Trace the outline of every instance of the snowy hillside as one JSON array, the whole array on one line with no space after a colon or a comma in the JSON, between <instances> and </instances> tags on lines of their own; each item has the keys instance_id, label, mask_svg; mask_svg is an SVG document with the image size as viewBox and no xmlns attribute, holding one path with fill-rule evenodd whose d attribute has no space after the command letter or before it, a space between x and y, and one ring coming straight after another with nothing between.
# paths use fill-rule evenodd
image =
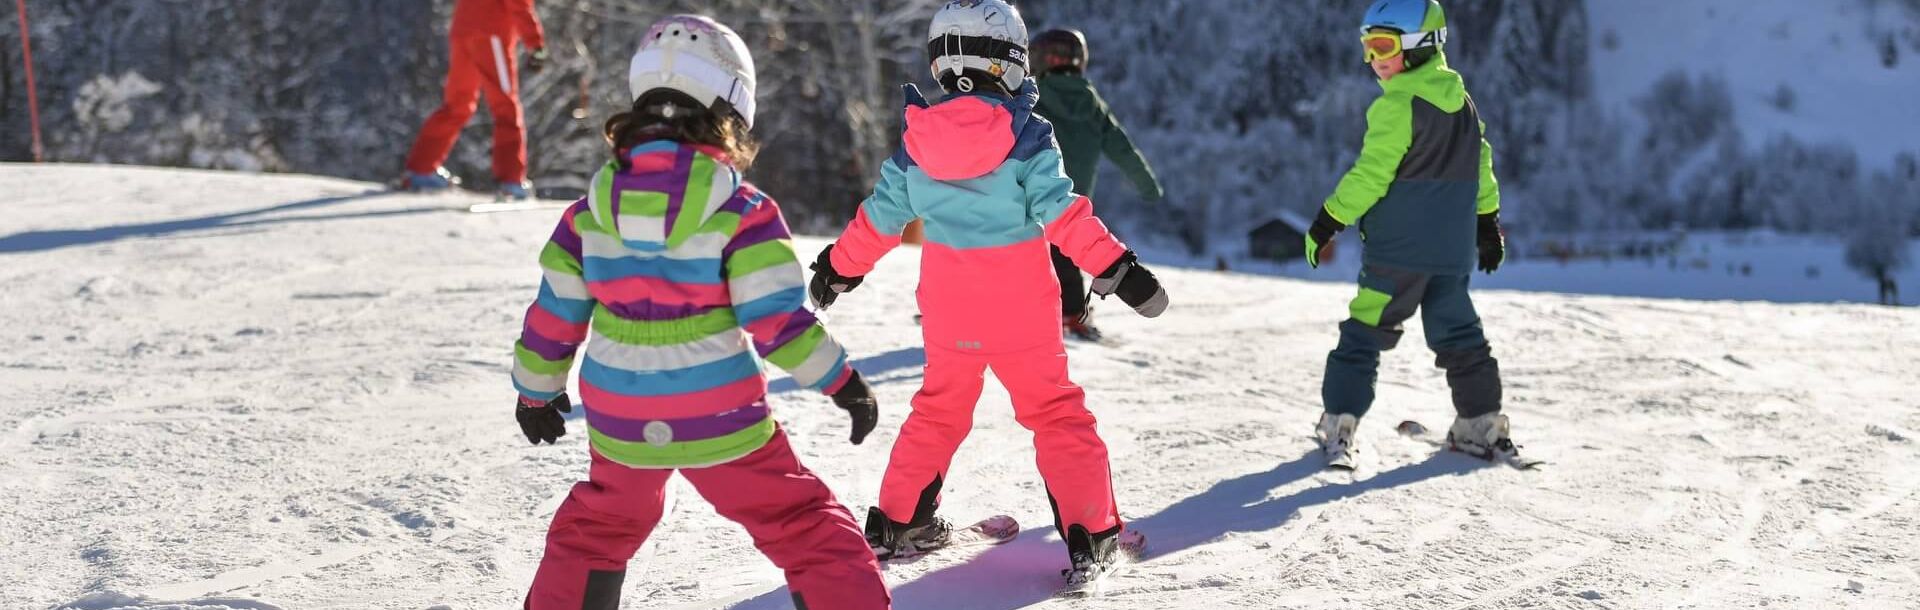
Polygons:
<instances>
[{"instance_id":1,"label":"snowy hillside","mask_svg":"<svg viewBox=\"0 0 1920 610\"><path fill-rule=\"evenodd\" d=\"M1838 142L1856 151L1867 168L1885 168L1899 152L1920 152L1912 136L1913 100L1920 96L1920 54L1912 53L1904 42L1894 44L1894 66L1884 64L1879 31L1907 32L1914 17L1895 2L1860 0L1686 0L1601 0L1587 2L1593 36L1594 91L1600 102L1630 116L1632 104L1669 70L1722 77L1731 89L1737 123L1756 147L1773 135L1786 134L1811 144Z\"/></svg>"},{"instance_id":2,"label":"snowy hillside","mask_svg":"<svg viewBox=\"0 0 1920 610\"><path fill-rule=\"evenodd\" d=\"M920 610L1243 608L1920 608L1920 396L1920 310L1865 306L1689 302L1493 291L1478 298L1504 372L1517 441L1554 464L1536 474L1490 467L1391 432L1405 418L1440 427L1450 419L1445 382L1416 338L1384 359L1380 402L1362 431L1379 455L1375 472L1358 480L1318 473L1307 433L1318 409L1320 371L1352 289L1345 285L1161 268L1175 307L1161 320L1139 320L1108 304L1101 319L1120 344L1069 348L1113 454L1121 510L1151 539L1151 556L1097 601L1069 602L1048 597L1065 562L1033 465L1031 442L992 383L946 489L955 519L1006 511L1029 527L1016 542L971 556L938 556L888 569L898 608ZM472 199L369 194L370 184L332 179L109 167L0 165L0 389L0 609L472 609L513 607L531 577L548 517L588 461L579 423L558 447L528 447L511 418L506 354L540 276L533 263L556 215L457 213ZM829 320L883 398L882 427L864 447L844 444L845 422L826 400L777 383L776 409L803 459L859 511L870 502L923 361L911 316L916 252L899 250ZM677 505L629 571L627 607L777 609L788 605L779 573L681 481Z\"/></svg>"}]
</instances>

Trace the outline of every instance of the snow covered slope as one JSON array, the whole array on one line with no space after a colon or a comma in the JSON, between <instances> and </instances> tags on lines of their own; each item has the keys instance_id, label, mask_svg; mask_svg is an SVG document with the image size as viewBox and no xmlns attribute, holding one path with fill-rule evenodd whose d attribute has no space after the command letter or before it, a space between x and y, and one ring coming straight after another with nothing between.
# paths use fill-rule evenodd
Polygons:
<instances>
[{"instance_id":1,"label":"snow covered slope","mask_svg":"<svg viewBox=\"0 0 1920 610\"><path fill-rule=\"evenodd\" d=\"M1385 357L1380 403L1363 429L1380 463L1360 481L1316 472L1307 433L1317 411L1319 377L1350 287L1164 268L1175 306L1162 320L1139 320L1108 304L1101 319L1120 345L1069 348L1113 452L1121 507L1152 540L1152 556L1097 601L1050 600L1065 554L1043 525L1050 521L1026 434L1011 418L1005 393L990 388L946 490L954 518L1009 512L1029 526L1017 542L969 558L936 556L889 570L899 608L919 610L1042 608L1912 608L1920 605L1920 439L1920 311L1862 306L1711 303L1488 292L1479 301L1508 379L1509 410L1525 450L1555 462L1543 473L1491 468L1390 432L1402 418L1442 427L1450 418L1444 381L1410 327L1406 347ZM323 609L511 608L532 575L547 517L588 461L578 423L561 447L527 447L508 413L507 353L539 276L533 264L553 213L477 215L449 211L473 200L367 194L372 185L328 179L75 166L0 166L0 397L0 609ZM862 448L844 444L844 421L825 399L782 388L775 407L804 458L856 509L868 503L923 361L911 315L916 252L903 248L834 311L831 321L883 398L883 429ZM780 575L683 483L675 483L677 507L631 568L628 608L786 608Z\"/></svg>"},{"instance_id":2,"label":"snow covered slope","mask_svg":"<svg viewBox=\"0 0 1920 610\"><path fill-rule=\"evenodd\" d=\"M1885 168L1899 151L1920 152L1913 136L1913 101L1920 96L1920 57L1903 40L1899 44L1899 59L1893 67L1884 66L1876 32L1907 30L1915 19L1896 3L1862 0L1588 0L1593 36L1594 91L1601 101L1627 116L1633 116L1632 101L1646 95L1655 81L1670 71L1724 77L1733 96L1736 122L1754 146L1763 145L1772 134L1788 134L1810 144L1843 143L1858 151L1865 168ZM1785 109L1775 103L1782 88L1792 91L1792 104Z\"/></svg>"}]
</instances>

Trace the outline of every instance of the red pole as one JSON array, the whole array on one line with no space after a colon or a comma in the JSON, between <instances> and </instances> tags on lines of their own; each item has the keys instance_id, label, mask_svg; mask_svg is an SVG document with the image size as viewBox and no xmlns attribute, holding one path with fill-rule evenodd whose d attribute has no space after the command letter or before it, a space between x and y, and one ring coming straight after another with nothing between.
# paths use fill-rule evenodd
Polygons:
<instances>
[{"instance_id":1,"label":"red pole","mask_svg":"<svg viewBox=\"0 0 1920 610\"><path fill-rule=\"evenodd\" d=\"M37 95L34 78L33 64L25 0L16 0L19 23L21 33L30 116L32 139L32 152L34 161L38 163L42 161L43 150L37 104Z\"/></svg>"}]
</instances>

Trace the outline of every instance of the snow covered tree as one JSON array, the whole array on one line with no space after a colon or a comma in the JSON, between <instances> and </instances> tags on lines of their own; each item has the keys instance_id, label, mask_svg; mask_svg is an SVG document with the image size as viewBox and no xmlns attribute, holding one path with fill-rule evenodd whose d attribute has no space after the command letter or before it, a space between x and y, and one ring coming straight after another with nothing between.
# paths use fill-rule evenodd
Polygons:
<instances>
[{"instance_id":1,"label":"snow covered tree","mask_svg":"<svg viewBox=\"0 0 1920 610\"><path fill-rule=\"evenodd\" d=\"M1911 262L1911 241L1903 229L1910 220L1902 216L1912 213L1894 204L1876 202L1865 206L1861 217L1848 241L1844 259L1849 267L1875 281L1879 288L1879 299L1882 304L1898 304L1898 289L1893 274L1906 268Z\"/></svg>"},{"instance_id":2,"label":"snow covered tree","mask_svg":"<svg viewBox=\"0 0 1920 610\"><path fill-rule=\"evenodd\" d=\"M49 159L314 173L381 181L396 177L411 140L439 100L453 0L360 0L173 2L110 0L29 0ZM1764 226L1797 231L1841 231L1866 187L1864 162L1844 146L1741 134L1727 82L1678 69L1652 85L1623 118L1595 101L1587 0L1445 1L1452 30L1448 58L1464 75L1489 131L1515 231ZM1087 31L1092 49L1090 75L1166 183L1169 205L1150 208L1124 187L1096 193L1103 215L1137 237L1189 227L1199 234L1238 233L1281 208L1310 217L1359 150L1366 105L1380 91L1361 61L1357 28L1362 2L1021 0L1032 31L1069 26ZM625 68L645 27L670 12L700 12L727 22L743 35L760 67L762 110L756 132L767 150L749 177L777 197L801 230L823 231L844 220L871 187L879 163L899 142L901 82L927 83L924 30L938 0L538 0L553 57L548 70L521 80L531 178L539 184L580 186L606 154L600 125L629 104ZM0 26L0 160L31 158L17 29ZM465 130L446 165L478 186L489 180L490 116L482 111ZM1876 32L1920 46L1920 0L1872 0Z\"/></svg>"}]
</instances>

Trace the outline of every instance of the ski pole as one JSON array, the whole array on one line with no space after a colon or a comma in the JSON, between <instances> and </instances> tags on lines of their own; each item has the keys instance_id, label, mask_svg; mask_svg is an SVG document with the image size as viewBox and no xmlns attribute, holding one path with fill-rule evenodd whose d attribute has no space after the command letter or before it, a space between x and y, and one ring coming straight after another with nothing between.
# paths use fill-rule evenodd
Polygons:
<instances>
[{"instance_id":1,"label":"ski pole","mask_svg":"<svg viewBox=\"0 0 1920 610\"><path fill-rule=\"evenodd\" d=\"M38 163L43 161L43 149L37 103L37 98L29 31L25 0L16 0L17 11L22 40L23 59L29 106L31 136L32 140L31 148L34 162Z\"/></svg>"}]
</instances>

